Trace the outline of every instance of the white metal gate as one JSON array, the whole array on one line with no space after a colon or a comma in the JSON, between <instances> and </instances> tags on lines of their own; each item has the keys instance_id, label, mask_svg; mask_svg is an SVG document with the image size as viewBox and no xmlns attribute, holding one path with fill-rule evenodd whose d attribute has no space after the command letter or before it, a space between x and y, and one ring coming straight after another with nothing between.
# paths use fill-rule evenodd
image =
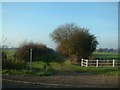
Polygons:
<instances>
[{"instance_id":1,"label":"white metal gate","mask_svg":"<svg viewBox=\"0 0 120 90\"><path fill-rule=\"evenodd\" d=\"M81 59L81 66L86 66L84 67L92 66L96 66L96 67L104 65L102 66L110 66L114 67L115 65L115 60L114 59L112 60L91 60L85 59Z\"/></svg>"}]
</instances>

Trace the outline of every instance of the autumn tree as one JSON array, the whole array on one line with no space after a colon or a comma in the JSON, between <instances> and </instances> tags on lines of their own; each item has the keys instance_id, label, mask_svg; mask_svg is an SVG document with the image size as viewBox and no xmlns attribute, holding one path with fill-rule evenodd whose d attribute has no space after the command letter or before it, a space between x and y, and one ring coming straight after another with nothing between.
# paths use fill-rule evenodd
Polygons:
<instances>
[{"instance_id":1,"label":"autumn tree","mask_svg":"<svg viewBox=\"0 0 120 90\"><path fill-rule=\"evenodd\" d=\"M88 58L91 54L94 50L95 52L96 47L98 43L94 34L89 33L89 30L85 28L78 27L78 26L72 23L68 24L62 25L56 28L50 35L52 37L53 41L55 41L57 45L57 48L56 48L58 52L66 56L71 57L75 57L74 59L71 60L75 60L76 57L77 60L81 58Z\"/></svg>"}]
</instances>

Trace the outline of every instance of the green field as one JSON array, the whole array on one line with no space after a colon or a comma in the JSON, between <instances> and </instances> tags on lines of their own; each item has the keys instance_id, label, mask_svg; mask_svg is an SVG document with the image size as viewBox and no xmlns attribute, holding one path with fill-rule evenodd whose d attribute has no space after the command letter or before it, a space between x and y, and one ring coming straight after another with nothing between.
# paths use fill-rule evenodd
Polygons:
<instances>
[{"instance_id":1,"label":"green field","mask_svg":"<svg viewBox=\"0 0 120 90\"><path fill-rule=\"evenodd\" d=\"M117 57L120 55L116 52L95 52L91 55L93 56L97 59L104 60L102 59L107 60L118 59L116 60L120 59L120 57Z\"/></svg>"},{"instance_id":2,"label":"green field","mask_svg":"<svg viewBox=\"0 0 120 90\"><path fill-rule=\"evenodd\" d=\"M104 60L102 59L107 60L109 59L110 60L115 59L119 60L120 58L118 53L116 52L93 52L92 55L94 57L97 59L99 59ZM16 50L6 50L6 51L8 55L8 56L14 54Z\"/></svg>"},{"instance_id":3,"label":"green field","mask_svg":"<svg viewBox=\"0 0 120 90\"><path fill-rule=\"evenodd\" d=\"M6 52L8 56L14 54L16 50L5 50L5 52Z\"/></svg>"}]
</instances>

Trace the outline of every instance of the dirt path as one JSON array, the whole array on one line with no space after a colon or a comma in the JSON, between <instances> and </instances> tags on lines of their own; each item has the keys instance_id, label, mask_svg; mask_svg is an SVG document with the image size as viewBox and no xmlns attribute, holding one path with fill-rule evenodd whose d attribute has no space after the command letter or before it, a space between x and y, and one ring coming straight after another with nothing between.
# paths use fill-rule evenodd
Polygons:
<instances>
[{"instance_id":1,"label":"dirt path","mask_svg":"<svg viewBox=\"0 0 120 90\"><path fill-rule=\"evenodd\" d=\"M21 76L9 75L11 76L7 75L3 75L3 88L12 88L10 87L15 88L15 87L18 88L27 88L25 87L31 88L29 87L38 88L44 88L49 87L56 88L69 87L74 88L72 87L77 88L87 88L85 87L94 88L94 87L101 88L99 87L106 88L104 87L109 88L117 88L118 86L118 78L117 76L113 76L97 75L82 74L80 75L67 76L62 75L50 76L38 77L40 76Z\"/></svg>"}]
</instances>

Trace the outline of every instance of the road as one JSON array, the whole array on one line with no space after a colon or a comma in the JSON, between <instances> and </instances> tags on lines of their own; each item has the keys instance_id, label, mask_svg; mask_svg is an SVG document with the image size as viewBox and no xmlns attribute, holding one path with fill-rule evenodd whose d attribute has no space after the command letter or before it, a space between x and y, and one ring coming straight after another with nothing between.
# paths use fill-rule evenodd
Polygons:
<instances>
[{"instance_id":1,"label":"road","mask_svg":"<svg viewBox=\"0 0 120 90\"><path fill-rule=\"evenodd\" d=\"M47 76L43 77L35 76L16 76L12 75L14 76L3 76L3 88L118 88L118 77L114 76L110 76L98 75L85 75L69 76Z\"/></svg>"}]
</instances>

